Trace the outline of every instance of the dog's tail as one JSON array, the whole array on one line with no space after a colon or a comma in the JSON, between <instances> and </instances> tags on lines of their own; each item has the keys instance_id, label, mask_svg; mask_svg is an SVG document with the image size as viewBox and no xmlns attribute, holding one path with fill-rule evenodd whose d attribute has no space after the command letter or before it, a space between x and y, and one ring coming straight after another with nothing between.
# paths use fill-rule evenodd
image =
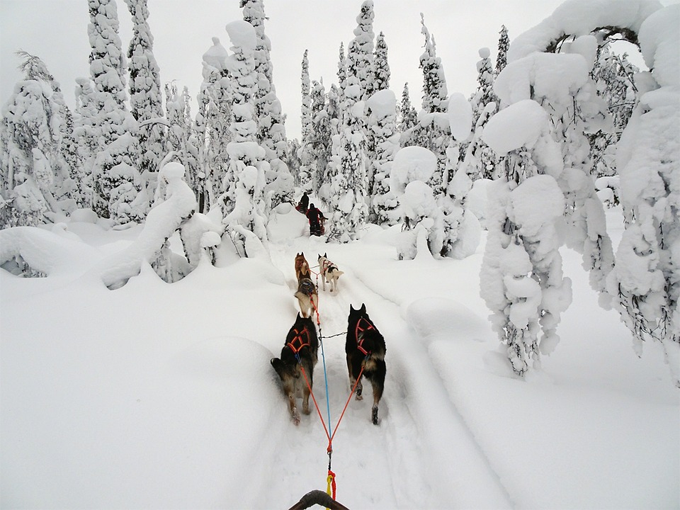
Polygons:
<instances>
[{"instance_id":1,"label":"dog's tail","mask_svg":"<svg viewBox=\"0 0 680 510\"><path fill-rule=\"evenodd\" d=\"M277 373L282 380L285 378L286 374L286 366L280 358L271 358L270 362Z\"/></svg>"},{"instance_id":2,"label":"dog's tail","mask_svg":"<svg viewBox=\"0 0 680 510\"><path fill-rule=\"evenodd\" d=\"M339 276L340 276L344 274L344 271L338 270L336 270L336 274Z\"/></svg>"}]
</instances>

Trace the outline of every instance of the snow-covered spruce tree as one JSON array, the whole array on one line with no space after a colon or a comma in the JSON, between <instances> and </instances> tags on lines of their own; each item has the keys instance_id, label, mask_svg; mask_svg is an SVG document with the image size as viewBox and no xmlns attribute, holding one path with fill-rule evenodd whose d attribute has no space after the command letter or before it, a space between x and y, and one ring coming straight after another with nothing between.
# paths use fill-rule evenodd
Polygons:
<instances>
[{"instance_id":1,"label":"snow-covered spruce tree","mask_svg":"<svg viewBox=\"0 0 680 510\"><path fill-rule=\"evenodd\" d=\"M357 85L361 88L361 92L358 100L365 100L372 95L376 89L374 63L374 41L373 22L374 18L373 5L373 0L364 0L361 7L361 12L356 18L357 26L354 30L354 36L348 48L347 59L347 68L348 86Z\"/></svg>"},{"instance_id":2,"label":"snow-covered spruce tree","mask_svg":"<svg viewBox=\"0 0 680 510\"><path fill-rule=\"evenodd\" d=\"M430 150L417 146L411 146L399 150L396 154L391 167L390 186L392 194L396 196L399 202L398 211L401 215L402 229L398 240L397 251L399 260L411 260L419 256L439 256L442 247L441 222L441 213L431 187L426 183L430 181L437 168L437 157Z\"/></svg>"},{"instance_id":3,"label":"snow-covered spruce tree","mask_svg":"<svg viewBox=\"0 0 680 510\"><path fill-rule=\"evenodd\" d=\"M197 99L199 107L195 130L197 134L199 150L199 180L196 184L196 191L199 198L199 211L203 212L215 205L228 171L229 157L227 151L228 143L232 140L231 123L233 119L232 106L232 85L227 67L228 53L217 37L212 37L213 45L202 55L202 68L203 80Z\"/></svg>"},{"instance_id":4,"label":"snow-covered spruce tree","mask_svg":"<svg viewBox=\"0 0 680 510\"><path fill-rule=\"evenodd\" d=\"M174 82L165 85L166 101L167 136L167 150L174 155L185 168L185 181L196 193L199 183L199 149L192 131L190 105L190 98L186 86L180 94L176 85Z\"/></svg>"},{"instance_id":5,"label":"snow-covered spruce tree","mask_svg":"<svg viewBox=\"0 0 680 510\"><path fill-rule=\"evenodd\" d=\"M132 17L133 27L133 35L130 42L127 56L129 74L130 112L139 125L138 137L140 153L138 163L138 169L148 190L154 190L159 165L166 152L164 141L166 137L165 127L162 121L163 117L162 94L159 68L153 52L153 38L148 21L149 12L146 0L125 0ZM151 198L153 192L147 191L147 195Z\"/></svg>"},{"instance_id":6,"label":"snow-covered spruce tree","mask_svg":"<svg viewBox=\"0 0 680 510\"><path fill-rule=\"evenodd\" d=\"M338 104L344 104L344 96L345 90L347 86L347 60L345 56L344 48L344 44L341 42L339 50L339 56L337 69L338 87ZM342 122L342 115L344 115L344 111L341 111L340 121L340 125Z\"/></svg>"},{"instance_id":7,"label":"snow-covered spruce tree","mask_svg":"<svg viewBox=\"0 0 680 510\"><path fill-rule=\"evenodd\" d=\"M400 145L403 147L414 144L409 143L413 129L417 125L418 119L418 115L416 110L412 105L408 87L408 83L405 83L403 88L401 101L399 105L398 122L398 127L401 134L400 141Z\"/></svg>"},{"instance_id":8,"label":"snow-covered spruce tree","mask_svg":"<svg viewBox=\"0 0 680 510\"><path fill-rule=\"evenodd\" d=\"M310 163L311 173L313 177L312 189L313 193L318 194L319 189L326 178L326 168L331 155L332 142L330 128L330 119L326 104L326 96L323 84L313 80L310 96L312 101L311 110L311 121L308 145L308 150L310 157Z\"/></svg>"},{"instance_id":9,"label":"snow-covered spruce tree","mask_svg":"<svg viewBox=\"0 0 680 510\"><path fill-rule=\"evenodd\" d=\"M537 102L528 99L517 102L495 115L488 123L482 136L485 142L503 158L504 176L490 184L487 217L488 237L480 277L481 286L480 293L491 311L492 326L507 349L507 354L515 374L523 375L532 367L539 368L541 354L551 354L559 340L556 330L562 313L571 302L571 281L563 277L560 250L561 243L558 226L563 217L565 201L557 181L562 177L564 166L559 148L552 136L549 116Z\"/></svg>"},{"instance_id":10,"label":"snow-covered spruce tree","mask_svg":"<svg viewBox=\"0 0 680 510\"><path fill-rule=\"evenodd\" d=\"M373 64L373 94L389 88L390 70L388 62L387 47L383 33L381 32L376 41ZM375 190L375 178L378 150L377 145L380 141L375 138L376 134L368 125L365 132L366 140L367 180L367 191L372 203ZM375 217L372 210L369 214L374 221ZM366 96L367 99L373 96Z\"/></svg>"},{"instance_id":11,"label":"snow-covered spruce tree","mask_svg":"<svg viewBox=\"0 0 680 510\"><path fill-rule=\"evenodd\" d=\"M474 135L470 141L461 148L464 153L463 162L465 173L475 180L482 178L491 179L498 177L495 171L497 160L495 153L483 142L480 136L484 126L492 114L496 111L499 100L493 91L494 75L491 65L490 54L488 48L483 48L478 51L481 59L477 64L478 76L478 88L471 98L472 110L472 119L475 130Z\"/></svg>"},{"instance_id":12,"label":"snow-covered spruce tree","mask_svg":"<svg viewBox=\"0 0 680 510\"><path fill-rule=\"evenodd\" d=\"M2 122L0 129L0 228L22 225L38 225L51 219L47 215L75 208L75 201L65 202L75 189L64 153L64 142L67 120L69 113L57 83L39 58L24 52L18 52L23 59L20 69L24 72L24 78L15 85L14 92L2 110Z\"/></svg>"},{"instance_id":13,"label":"snow-covered spruce tree","mask_svg":"<svg viewBox=\"0 0 680 510\"><path fill-rule=\"evenodd\" d=\"M373 65L374 73L374 92L384 90L389 88L389 83L391 75L388 59L388 49L383 32L380 32L376 40Z\"/></svg>"},{"instance_id":14,"label":"snow-covered spruce tree","mask_svg":"<svg viewBox=\"0 0 680 510\"><path fill-rule=\"evenodd\" d=\"M495 69L495 75L499 74L505 67L507 64L507 54L509 47L510 43L507 28L503 24L499 33L500 34L498 44L498 48Z\"/></svg>"},{"instance_id":15,"label":"snow-covered spruce tree","mask_svg":"<svg viewBox=\"0 0 680 510\"><path fill-rule=\"evenodd\" d=\"M298 184L304 192L311 192L312 190L314 176L312 175L310 145L312 113L311 115L312 100L310 94L311 90L310 83L308 54L308 50L305 50L301 66L301 146L299 154L299 158L301 163L300 170L298 174Z\"/></svg>"},{"instance_id":16,"label":"snow-covered spruce tree","mask_svg":"<svg viewBox=\"0 0 680 510\"><path fill-rule=\"evenodd\" d=\"M481 235L481 227L475 215L467 210L466 200L473 183L473 176L469 175L465 166L460 164L460 146L470 138L472 123L472 108L469 102L461 93L456 93L449 96L448 107L448 115L451 134L451 140L447 152L447 164L445 170L443 182L444 193L437 199L441 212L441 232L442 244L440 255L445 257L464 258L474 253L478 247Z\"/></svg>"},{"instance_id":17,"label":"snow-covered spruce tree","mask_svg":"<svg viewBox=\"0 0 680 510\"><path fill-rule=\"evenodd\" d=\"M258 239L262 241L267 240L264 192L265 183L265 173L270 170L265 158L265 149L260 146L257 140L257 119L255 109L257 78L254 55L257 44L256 30L248 22L238 20L227 24L226 28L232 44L231 49L233 53L227 61L233 87L233 101L232 106L233 120L231 124L232 140L227 147L229 158L229 168L223 183L223 191L219 201L224 213L225 235L230 236L240 256L248 256L253 248L250 243Z\"/></svg>"},{"instance_id":18,"label":"snow-covered spruce tree","mask_svg":"<svg viewBox=\"0 0 680 510\"><path fill-rule=\"evenodd\" d=\"M476 124L482 112L487 105L492 102L497 103L498 99L493 91L494 73L492 63L490 57L490 52L488 48L480 48L479 53L480 60L477 63L477 69L478 73L477 80L478 85L477 89L470 99L472 107L473 121L473 125Z\"/></svg>"},{"instance_id":19,"label":"snow-covered spruce tree","mask_svg":"<svg viewBox=\"0 0 680 510\"><path fill-rule=\"evenodd\" d=\"M288 139L285 160L290 172L293 177L295 185L298 185L301 164L300 157L300 142L295 138L291 139Z\"/></svg>"},{"instance_id":20,"label":"snow-covered spruce tree","mask_svg":"<svg viewBox=\"0 0 680 510\"><path fill-rule=\"evenodd\" d=\"M375 146L374 167L374 179L373 192L371 196L371 209L369 213L369 220L373 223L380 225L391 226L397 224L401 219L397 210L398 200L395 194L391 192L390 185L391 168L395 155L399 149L399 133L397 127L397 115L396 98L393 92L387 88L372 95L366 103L368 118L368 129Z\"/></svg>"},{"instance_id":21,"label":"snow-covered spruce tree","mask_svg":"<svg viewBox=\"0 0 680 510\"><path fill-rule=\"evenodd\" d=\"M99 129L97 123L98 104L93 82L88 78L81 77L76 79L76 103L74 119L74 137L76 141L78 154L82 163L78 173L80 178L77 182L78 192L82 200L81 207L86 208L93 207L94 195L93 169L96 156L99 149Z\"/></svg>"},{"instance_id":22,"label":"snow-covered spruce tree","mask_svg":"<svg viewBox=\"0 0 680 510\"><path fill-rule=\"evenodd\" d=\"M633 110L637 103L636 96L637 88L634 81L634 77L640 70L628 61L627 54L619 55L610 50L610 41L606 40L598 44L597 58L590 74L597 86L598 95L607 102L609 112L612 118L614 129L598 130L594 133L588 133L593 161L593 172L599 177L609 177L615 175L615 159L616 145L632 114ZM618 204L618 197L615 196L613 202Z\"/></svg>"},{"instance_id":23,"label":"snow-covered spruce tree","mask_svg":"<svg viewBox=\"0 0 680 510\"><path fill-rule=\"evenodd\" d=\"M658 10L644 19L640 25L638 37L644 61L651 71L638 76L639 103L619 142L616 161L620 179L621 202L626 220L624 233L616 254L616 268L608 275L607 288L623 321L632 333L636 352L641 355L643 341L652 339L661 342L675 385L680 387L680 228L680 140L678 136L680 121L680 39L677 29L680 18L680 6L673 5Z\"/></svg>"},{"instance_id":24,"label":"snow-covered spruce tree","mask_svg":"<svg viewBox=\"0 0 680 510\"><path fill-rule=\"evenodd\" d=\"M613 265L613 251L607 234L602 205L595 194L592 176L592 153L585 134L607 128L606 121L610 124L609 129L614 129L605 101L596 94L597 86L590 76L597 54L598 43L612 38L623 39L639 45L638 32L645 19L662 8L658 2L647 0L629 0L627 9L620 9L620 4L614 0L606 0L593 18L590 4L584 0L575 0L561 5L551 16L513 41L508 54L509 64L496 81L496 86L510 66L524 67L536 65L541 58L540 73L531 83L525 82L528 89L513 94L515 99L532 91L536 97L545 96L551 90L552 99L543 101L544 107L551 109L565 163L565 177L559 182L567 199L567 217L570 228L568 243L583 253L585 268L590 271L591 286L601 293L601 297L606 303L605 280ZM555 80L555 71L559 64L563 72ZM508 84L517 81L518 76L507 76ZM663 41L662 34L654 34L657 41ZM554 65L545 65L552 59ZM641 77L641 84L647 79Z\"/></svg>"},{"instance_id":25,"label":"snow-covered spruce tree","mask_svg":"<svg viewBox=\"0 0 680 510\"><path fill-rule=\"evenodd\" d=\"M409 140L410 144L416 145L427 148L437 155L438 161L437 171L433 175L430 184L436 196L443 194L442 178L446 164L446 150L449 144L450 136L446 114L448 92L441 59L436 55L436 46L434 37L430 35L424 21L424 16L421 12L422 33L425 37L425 50L420 57L420 67L423 73L423 94L422 109L418 117L418 124Z\"/></svg>"},{"instance_id":26,"label":"snow-covered spruce tree","mask_svg":"<svg viewBox=\"0 0 680 510\"><path fill-rule=\"evenodd\" d=\"M331 225L328 238L345 243L358 238L368 218L368 206L366 202L366 169L364 123L364 102L359 100L361 88L357 85L349 85L345 92L345 111L344 120L340 134L333 137L333 144L330 170L333 175L330 189ZM351 84L351 77L347 80Z\"/></svg>"},{"instance_id":27,"label":"snow-covered spruce tree","mask_svg":"<svg viewBox=\"0 0 680 510\"><path fill-rule=\"evenodd\" d=\"M93 168L93 209L101 218L108 218L117 224L141 220L147 212L149 201L145 194L141 194L141 179L137 166L139 158L139 147L137 137L137 124L126 107L125 72L126 64L118 31L119 26L116 0L88 0L90 19L88 30L91 52L89 57L91 78L94 83L96 103L98 112L94 122L99 138L99 151L95 158Z\"/></svg>"},{"instance_id":28,"label":"snow-covered spruce tree","mask_svg":"<svg viewBox=\"0 0 680 510\"><path fill-rule=\"evenodd\" d=\"M374 36L372 25L374 16L372 0L365 0L357 17L357 27L354 31L355 36L350 43L347 58L347 75L343 98L343 121L338 140L333 141L333 158L336 167L331 166L331 173L336 173L331 184L331 230L328 238L346 242L357 239L368 218L367 189L366 147L365 100L374 88L373 79L373 62Z\"/></svg>"},{"instance_id":29,"label":"snow-covered spruce tree","mask_svg":"<svg viewBox=\"0 0 680 510\"><path fill-rule=\"evenodd\" d=\"M258 75L258 85L255 102L258 121L258 142L267 151L266 160L271 163L277 159L281 159L284 154L287 145L285 129L285 119L282 113L280 102L277 97L273 79L273 65L270 57L271 43L265 32L264 23L266 19L263 0L241 0L240 6L243 10L243 19L252 25L255 29L257 37L257 46L255 52L256 71Z\"/></svg>"},{"instance_id":30,"label":"snow-covered spruce tree","mask_svg":"<svg viewBox=\"0 0 680 510\"><path fill-rule=\"evenodd\" d=\"M567 225L566 244L583 254L583 267L590 273L590 285L600 293L604 293L606 276L613 266L614 259L611 241L607 233L603 206L597 195L591 174L592 166L591 147L586 133L602 128L610 118L606 110L606 103L595 94L596 87L589 75L596 52L597 41L593 35L581 36L571 43L561 45L561 53L532 52L525 56L522 48L528 51L527 36L530 32L526 32L515 40L511 46L508 59L509 63L497 78L494 89L504 106L529 98L539 102L550 116L554 128L554 136L560 147L563 159L564 171L558 180L566 201L565 217Z\"/></svg>"},{"instance_id":31,"label":"snow-covered spruce tree","mask_svg":"<svg viewBox=\"0 0 680 510\"><path fill-rule=\"evenodd\" d=\"M271 43L265 32L264 23L266 19L263 0L241 0L241 6L243 10L243 19L254 27L257 38L257 43L255 51L255 66L257 74L257 86L255 99L256 113L258 124L257 140L261 147L265 149L265 159L269 164L269 170L265 172L266 187L265 194L267 209L271 209L284 202L292 202L294 198L294 180L284 158L287 146L285 127L285 119L280 102L277 96L273 80L273 65L270 57Z\"/></svg>"}]
</instances>

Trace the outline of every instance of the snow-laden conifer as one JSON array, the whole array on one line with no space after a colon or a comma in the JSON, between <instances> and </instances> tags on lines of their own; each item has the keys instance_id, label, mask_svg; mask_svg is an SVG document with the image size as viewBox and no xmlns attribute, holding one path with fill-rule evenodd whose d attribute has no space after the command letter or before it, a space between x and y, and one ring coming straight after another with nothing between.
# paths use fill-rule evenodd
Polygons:
<instances>
[{"instance_id":1,"label":"snow-laden conifer","mask_svg":"<svg viewBox=\"0 0 680 510\"><path fill-rule=\"evenodd\" d=\"M571 302L571 281L562 274L560 227L566 202L558 183L565 169L558 146L552 137L549 116L537 102L527 99L518 102L501 111L490 120L482 136L485 142L498 154L503 157L504 176L490 185L487 215L488 236L480 278L481 286L480 294L492 312L492 324L502 343L507 346L507 356L516 374L523 375L532 367L539 368L542 354L551 354L559 340L556 330L561 314Z\"/></svg>"},{"instance_id":2,"label":"snow-laden conifer","mask_svg":"<svg viewBox=\"0 0 680 510\"><path fill-rule=\"evenodd\" d=\"M436 44L434 38L426 27L423 14L421 12L421 31L425 38L424 52L420 55L420 67L423 73L423 86L422 109L418 116L418 124L408 139L408 144L427 148L437 155L438 161L437 171L433 175L430 184L437 196L443 193L442 179L446 162L446 150L449 144L450 136L446 114L448 92L441 58L436 55Z\"/></svg>"},{"instance_id":3,"label":"snow-laden conifer","mask_svg":"<svg viewBox=\"0 0 680 510\"><path fill-rule=\"evenodd\" d=\"M509 47L510 43L507 28L503 24L499 33L498 49L495 67L495 74L497 75L504 69L507 64L507 54Z\"/></svg>"},{"instance_id":4,"label":"snow-laden conifer","mask_svg":"<svg viewBox=\"0 0 680 510\"><path fill-rule=\"evenodd\" d=\"M383 32L380 32L376 40L373 65L374 69L374 92L382 90L388 89L391 75L388 59L388 47Z\"/></svg>"},{"instance_id":5,"label":"snow-laden conifer","mask_svg":"<svg viewBox=\"0 0 680 510\"><path fill-rule=\"evenodd\" d=\"M185 86L180 94L175 83L171 82L165 85L166 101L167 137L167 149L185 168L184 178L188 185L196 191L200 181L199 172L199 148L192 127L190 104L191 99ZM196 194L200 197L201 193Z\"/></svg>"},{"instance_id":6,"label":"snow-laden conifer","mask_svg":"<svg viewBox=\"0 0 680 510\"><path fill-rule=\"evenodd\" d=\"M146 0L125 0L132 17L133 27L133 36L130 42L127 57L129 74L130 110L132 115L139 125L138 139L140 153L138 163L138 170L152 191L154 187L159 164L165 153L164 141L166 137L166 131L162 120L163 116L162 93L159 68L153 52L153 38L148 21L149 12Z\"/></svg>"},{"instance_id":7,"label":"snow-laden conifer","mask_svg":"<svg viewBox=\"0 0 680 510\"><path fill-rule=\"evenodd\" d=\"M638 76L639 103L620 140L616 161L620 177L620 190L625 222L625 230L616 254L616 268L608 275L607 288L623 321L632 332L636 351L641 356L643 341L652 339L661 342L675 383L680 388L680 230L680 144L677 128L680 123L680 39L677 29L680 18L680 6L674 5L657 10L641 23L638 35L642 53L646 64L652 71Z\"/></svg>"},{"instance_id":8,"label":"snow-laden conifer","mask_svg":"<svg viewBox=\"0 0 680 510\"><path fill-rule=\"evenodd\" d=\"M362 4L360 13L356 18L357 26L354 30L354 37L350 43L347 53L347 68L348 86L356 85L360 87L360 93L357 100L364 100L371 96L376 89L374 63L374 40L375 36L373 30L374 10L373 0L365 0Z\"/></svg>"},{"instance_id":9,"label":"snow-laden conifer","mask_svg":"<svg viewBox=\"0 0 680 510\"><path fill-rule=\"evenodd\" d=\"M373 79L373 60L374 36L372 25L374 16L372 0L365 0L357 17L357 27L354 31L355 36L350 43L347 56L347 72L346 85L343 91L343 118L339 134L334 137L331 168L332 180L330 188L331 226L329 238L346 242L359 237L368 217L367 191L366 138L365 100L374 88Z\"/></svg>"},{"instance_id":10,"label":"snow-laden conifer","mask_svg":"<svg viewBox=\"0 0 680 510\"><path fill-rule=\"evenodd\" d=\"M116 0L88 0L90 19L88 30L91 49L90 58L90 72L94 87L98 109L94 124L99 140L99 150L94 158L93 171L93 209L101 218L108 218L119 224L141 220L148 209L149 201L145 194L141 194L141 177L137 166L139 161L138 126L125 104L126 96L125 84L126 62L118 32L119 25Z\"/></svg>"},{"instance_id":11,"label":"snow-laden conifer","mask_svg":"<svg viewBox=\"0 0 680 510\"><path fill-rule=\"evenodd\" d=\"M199 211L203 212L216 203L217 197L221 192L223 183L227 175L228 163L227 145L232 140L231 123L233 119L232 106L232 86L227 65L228 53L217 37L212 37L212 46L202 55L202 68L203 80L197 99L199 110L195 123L195 128L199 150L199 180L196 187L199 198Z\"/></svg>"},{"instance_id":12,"label":"snow-laden conifer","mask_svg":"<svg viewBox=\"0 0 680 510\"><path fill-rule=\"evenodd\" d=\"M499 101L493 90L494 74L491 64L489 48L483 48L478 51L481 59L477 64L478 76L478 88L471 98L472 112L472 121L475 128L473 138L461 148L464 153L463 160L466 174L474 180L482 178L491 179L498 177L496 172L497 156L482 140L481 135L483 129L491 115L497 110Z\"/></svg>"},{"instance_id":13,"label":"snow-laden conifer","mask_svg":"<svg viewBox=\"0 0 680 510\"><path fill-rule=\"evenodd\" d=\"M226 28L232 43L231 49L233 53L227 60L233 88L233 101L232 106L233 120L230 126L232 140L227 146L229 161L228 170L222 184L222 194L219 201L225 216L223 220L226 230L241 256L248 256L247 242L253 235L261 241L266 239L266 226L264 193L266 184L265 175L270 168L265 159L265 151L257 141L257 120L255 104L257 85L257 73L255 67L255 51L257 44L256 30L248 23L240 20L229 23Z\"/></svg>"},{"instance_id":14,"label":"snow-laden conifer","mask_svg":"<svg viewBox=\"0 0 680 510\"><path fill-rule=\"evenodd\" d=\"M391 192L390 186L391 168L395 155L399 149L399 133L397 127L397 111L396 98L392 90L387 89L376 92L366 103L368 118L368 129L374 145L374 158L372 162L373 172L373 182L371 198L370 220L379 225L393 226L401 220L397 211L398 203L397 196Z\"/></svg>"},{"instance_id":15,"label":"snow-laden conifer","mask_svg":"<svg viewBox=\"0 0 680 510\"><path fill-rule=\"evenodd\" d=\"M311 127L312 115L311 111L312 105L309 69L308 50L305 50L301 65L301 146L299 156L301 164L298 176L298 184L304 191L311 192L313 184L313 177L311 167L311 162L312 156L310 150Z\"/></svg>"},{"instance_id":16,"label":"snow-laden conifer","mask_svg":"<svg viewBox=\"0 0 680 510\"><path fill-rule=\"evenodd\" d=\"M408 83L405 83L403 89L400 104L399 102L398 123L398 128L401 133L400 144L403 147L408 146L413 144L409 142L412 132L418 121L418 115L416 110L411 101L409 92Z\"/></svg>"},{"instance_id":17,"label":"snow-laden conifer","mask_svg":"<svg viewBox=\"0 0 680 510\"><path fill-rule=\"evenodd\" d=\"M70 113L64 102L59 86L41 59L24 52L18 52L23 61L20 67L24 74L24 79L15 84L14 93L3 107L0 131L0 228L21 225L37 225L48 221L50 214L73 210L76 204L72 198L75 190L74 175L65 156L65 147L67 132L67 123Z\"/></svg>"},{"instance_id":18,"label":"snow-laden conifer","mask_svg":"<svg viewBox=\"0 0 680 510\"><path fill-rule=\"evenodd\" d=\"M255 29L257 37L257 45L255 51L256 70L258 77L258 84L255 102L258 121L258 140L260 144L266 151L266 160L271 163L277 159L281 159L285 152L287 145L285 129L285 120L273 81L273 65L270 57L271 43L265 32L264 24L266 19L263 0L241 0L240 6L243 10L243 19L252 25Z\"/></svg>"}]
</instances>

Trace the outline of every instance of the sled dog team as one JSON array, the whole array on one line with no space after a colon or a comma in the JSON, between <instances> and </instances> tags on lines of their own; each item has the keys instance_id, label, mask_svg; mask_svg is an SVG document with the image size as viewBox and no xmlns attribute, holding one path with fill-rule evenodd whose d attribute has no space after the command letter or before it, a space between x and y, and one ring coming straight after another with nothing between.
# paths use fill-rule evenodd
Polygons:
<instances>
[{"instance_id":1,"label":"sled dog team","mask_svg":"<svg viewBox=\"0 0 680 510\"><path fill-rule=\"evenodd\" d=\"M302 252L295 257L295 270L298 286L295 296L298 300L300 309L295 322L288 333L279 358L271 358L271 364L281 379L284 393L288 400L288 407L293 421L297 426L301 420L297 405L297 398L302 396L302 412L309 415L311 411L309 405L310 389L313 389L313 369L317 362L319 342L312 314L317 311L318 297L316 286L312 280L309 265ZM385 357L386 348L384 339L366 312L366 307L364 303L359 309L355 309L350 305L345 347L346 359L351 389L356 386L356 400L363 400L361 377L365 377L372 385L373 390L372 423L378 425L378 405L383 393L386 372ZM324 255L319 255L318 260L324 291L326 283L330 283L330 292L336 292L338 278L344 273Z\"/></svg>"}]
</instances>

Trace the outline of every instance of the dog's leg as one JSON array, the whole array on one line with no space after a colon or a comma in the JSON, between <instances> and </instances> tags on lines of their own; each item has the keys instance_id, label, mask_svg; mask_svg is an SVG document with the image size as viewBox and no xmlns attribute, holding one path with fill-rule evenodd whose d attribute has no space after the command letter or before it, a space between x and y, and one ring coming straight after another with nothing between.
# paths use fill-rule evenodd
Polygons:
<instances>
[{"instance_id":1,"label":"dog's leg","mask_svg":"<svg viewBox=\"0 0 680 510\"><path fill-rule=\"evenodd\" d=\"M348 370L350 383L350 390L355 387L356 383L355 396L356 400L363 400L362 391L362 384L360 379L357 383L357 378L355 374L358 374L361 368L360 363L357 371L355 366L354 359L356 358L349 355L348 354L347 359Z\"/></svg>"},{"instance_id":2,"label":"dog's leg","mask_svg":"<svg viewBox=\"0 0 680 510\"><path fill-rule=\"evenodd\" d=\"M372 423L375 425L379 425L378 410L378 406L384 390L384 384L386 373L386 366L384 360L376 360L375 365L375 370L371 372L370 377L373 389Z\"/></svg>"},{"instance_id":3,"label":"dog's leg","mask_svg":"<svg viewBox=\"0 0 680 510\"><path fill-rule=\"evenodd\" d=\"M309 401L310 393L309 388L305 386L303 389L303 412L305 415L309 415L311 411L309 405Z\"/></svg>"},{"instance_id":4,"label":"dog's leg","mask_svg":"<svg viewBox=\"0 0 680 510\"><path fill-rule=\"evenodd\" d=\"M304 362L305 367L305 371L309 385L305 383L303 386L303 413L308 416L311 412L309 404L309 399L311 392L310 388L313 388L313 367L312 363Z\"/></svg>"},{"instance_id":5,"label":"dog's leg","mask_svg":"<svg viewBox=\"0 0 680 510\"><path fill-rule=\"evenodd\" d=\"M300 420L300 416L296 406L295 388L292 380L284 381L284 391L288 398L288 405L290 414L294 424L299 426Z\"/></svg>"}]
</instances>

